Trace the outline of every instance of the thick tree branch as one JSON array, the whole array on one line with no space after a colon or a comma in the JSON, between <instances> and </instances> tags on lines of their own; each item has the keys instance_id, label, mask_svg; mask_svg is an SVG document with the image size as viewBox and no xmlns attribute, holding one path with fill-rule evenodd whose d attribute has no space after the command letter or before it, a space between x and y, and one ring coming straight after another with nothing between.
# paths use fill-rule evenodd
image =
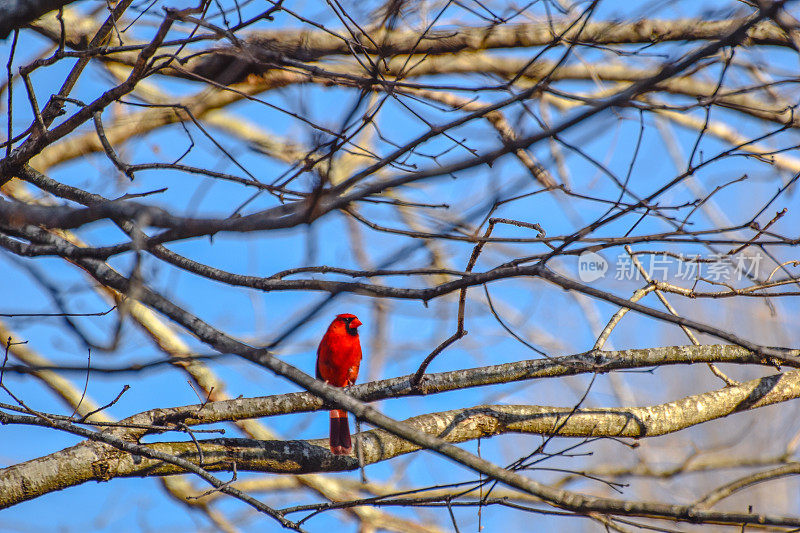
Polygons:
<instances>
[{"instance_id":1,"label":"thick tree branch","mask_svg":"<svg viewBox=\"0 0 800 533\"><path fill-rule=\"evenodd\" d=\"M380 30L371 31L369 36L355 34L351 39L359 39L362 52L389 57L414 53L422 55L440 55L496 49L544 46L554 44L554 35L564 34L564 42L592 45L623 45L628 44L718 40L744 23L747 19L729 19L712 21L699 19L643 20L631 23L610 21L590 22L580 29L568 21L474 27L463 26L453 30L432 30L422 40L417 30L392 31ZM241 48L221 47L199 55L187 64L186 70L213 79L223 79L228 83L244 79L248 73L265 71L284 58L304 62L316 61L330 55L349 55L353 53L352 40L343 38L334 32L315 30L255 31L241 43ZM747 32L747 45L792 47L791 41L781 29L771 22L763 21ZM86 27L76 22L67 26L67 42L76 49L86 50ZM60 36L60 27L54 17L46 17L34 23L33 28L57 43ZM112 47L108 59L131 64L136 56L125 50L115 54ZM218 36L206 35L196 38L217 40ZM379 50L372 44L380 42Z\"/></svg>"},{"instance_id":2,"label":"thick tree branch","mask_svg":"<svg viewBox=\"0 0 800 533\"><path fill-rule=\"evenodd\" d=\"M800 397L800 371L783 373L649 407L617 408L566 408L520 405L487 405L413 417L403 422L417 430L451 443L457 443L509 433L552 435L571 437L619 437L638 438L659 436L732 414ZM39 459L0 470L0 494L12 499L0 502L0 507L11 505L25 493L19 488L24 479L27 483L27 496L35 497L30 487L47 487L48 491L66 487L63 466L67 461L71 468L72 483L132 476L165 475L184 471L177 462L163 462L164 455L175 456L209 470L231 470L234 463L237 469L279 473L300 473L358 469L358 462L354 457L330 455L325 440L299 441L258 441L246 439L213 439L198 441L153 443L147 446L156 452L145 458L119 453L115 448L98 446L90 441ZM365 464L372 464L418 450L420 446L382 430L371 430L360 435ZM735 513L735 519L685 506L671 506L655 513L661 516L696 520L751 521L754 515ZM769 524L800 524L800 519L763 518ZM612 504L613 500L598 498L596 510ZM0 422L21 423L1 413ZM651 504L637 504L655 511L658 506ZM642 514L641 508L629 514Z\"/></svg>"},{"instance_id":3,"label":"thick tree branch","mask_svg":"<svg viewBox=\"0 0 800 533\"><path fill-rule=\"evenodd\" d=\"M596 351L549 359L537 359L440 373L426 374L420 386L416 387L412 384L413 374L406 376L356 385L346 390L351 396L365 402L433 394L488 385L592 373L604 373L616 370L708 363L723 363L753 365L769 365L770 363L754 353L735 345L689 345L617 351ZM197 405L158 409L141 413L125 419L125 423L143 425L159 425L179 421L189 426L250 418L255 418L321 410L327 405L322 399L310 393L301 392L253 398L234 399L207 403L202 409Z\"/></svg>"}]
</instances>

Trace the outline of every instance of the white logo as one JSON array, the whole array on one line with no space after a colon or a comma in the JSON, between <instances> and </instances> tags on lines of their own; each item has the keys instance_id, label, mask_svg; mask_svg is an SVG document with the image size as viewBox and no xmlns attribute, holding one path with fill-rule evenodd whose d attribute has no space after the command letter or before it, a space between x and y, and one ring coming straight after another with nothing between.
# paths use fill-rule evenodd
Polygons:
<instances>
[{"instance_id":1,"label":"white logo","mask_svg":"<svg viewBox=\"0 0 800 533\"><path fill-rule=\"evenodd\" d=\"M581 281L588 283L598 280L604 276L608 269L608 263L604 258L595 252L585 251L579 256L578 265L578 275Z\"/></svg>"}]
</instances>

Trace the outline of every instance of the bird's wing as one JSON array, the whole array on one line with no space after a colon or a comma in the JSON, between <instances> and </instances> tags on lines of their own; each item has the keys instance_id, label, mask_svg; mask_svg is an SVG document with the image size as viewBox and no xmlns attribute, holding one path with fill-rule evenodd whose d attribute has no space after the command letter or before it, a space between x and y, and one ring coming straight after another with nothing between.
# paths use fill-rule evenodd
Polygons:
<instances>
[{"instance_id":1,"label":"bird's wing","mask_svg":"<svg viewBox=\"0 0 800 533\"><path fill-rule=\"evenodd\" d=\"M320 372L320 368L321 352L323 348L323 344L321 342L317 349L317 358L315 366L315 375L316 379L321 380L323 379Z\"/></svg>"}]
</instances>

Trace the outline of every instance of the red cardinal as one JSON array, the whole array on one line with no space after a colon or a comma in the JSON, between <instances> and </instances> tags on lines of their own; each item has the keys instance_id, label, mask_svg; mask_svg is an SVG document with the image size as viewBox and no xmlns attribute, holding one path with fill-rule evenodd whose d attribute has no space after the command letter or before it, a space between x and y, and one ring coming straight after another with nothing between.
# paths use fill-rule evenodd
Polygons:
<instances>
[{"instance_id":1,"label":"red cardinal","mask_svg":"<svg viewBox=\"0 0 800 533\"><path fill-rule=\"evenodd\" d=\"M357 328L362 324L356 316L351 314L340 314L333 321L328 328L320 343L317 351L316 378L324 381L332 386L343 387L353 385L358 375L362 353ZM335 409L330 411L330 450L335 455L346 455L351 453L352 447L346 410Z\"/></svg>"}]
</instances>

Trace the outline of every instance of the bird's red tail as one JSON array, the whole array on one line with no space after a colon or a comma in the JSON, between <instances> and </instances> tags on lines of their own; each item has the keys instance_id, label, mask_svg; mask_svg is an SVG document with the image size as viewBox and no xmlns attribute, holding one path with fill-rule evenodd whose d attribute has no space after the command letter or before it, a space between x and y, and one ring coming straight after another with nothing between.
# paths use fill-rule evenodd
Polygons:
<instances>
[{"instance_id":1,"label":"bird's red tail","mask_svg":"<svg viewBox=\"0 0 800 533\"><path fill-rule=\"evenodd\" d=\"M351 439L349 429L347 413L345 410L330 410L330 446L331 452L335 455L347 455L351 453L352 449Z\"/></svg>"}]
</instances>

